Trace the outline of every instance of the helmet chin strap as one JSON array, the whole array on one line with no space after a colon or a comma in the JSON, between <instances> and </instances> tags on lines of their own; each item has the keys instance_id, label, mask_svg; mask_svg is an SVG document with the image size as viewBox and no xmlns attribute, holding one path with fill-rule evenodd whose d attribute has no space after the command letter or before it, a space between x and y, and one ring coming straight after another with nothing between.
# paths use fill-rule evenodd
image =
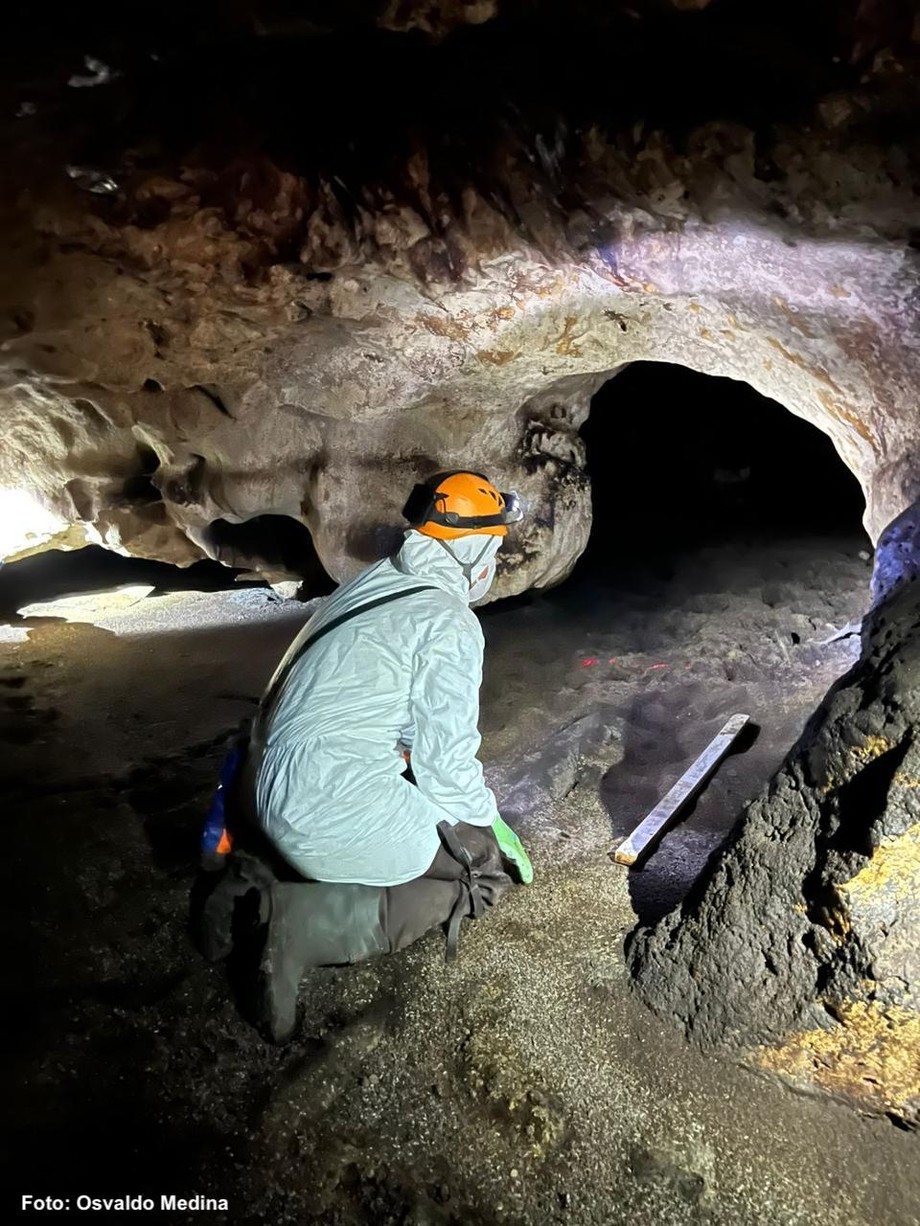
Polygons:
<instances>
[{"instance_id":1,"label":"helmet chin strap","mask_svg":"<svg viewBox=\"0 0 920 1226\"><path fill-rule=\"evenodd\" d=\"M452 559L461 569L469 587L473 586L473 573L487 556L492 546L492 540L491 536L486 536L484 547L472 562L466 563L457 558L447 541L439 538L434 538L448 553Z\"/></svg>"}]
</instances>

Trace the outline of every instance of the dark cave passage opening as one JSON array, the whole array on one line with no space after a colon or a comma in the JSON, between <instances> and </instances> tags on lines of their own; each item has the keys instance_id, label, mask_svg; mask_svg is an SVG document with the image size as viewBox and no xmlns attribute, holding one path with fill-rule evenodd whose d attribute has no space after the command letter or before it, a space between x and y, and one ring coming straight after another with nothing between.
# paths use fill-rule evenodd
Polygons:
<instances>
[{"instance_id":1,"label":"dark cave passage opening","mask_svg":"<svg viewBox=\"0 0 920 1226\"><path fill-rule=\"evenodd\" d=\"M328 594L336 586L322 565L309 530L304 524L290 516L278 514L263 514L238 523L219 518L210 524L205 534L206 543L220 562L228 566L254 569L270 573L277 570L300 578L306 593L311 597Z\"/></svg>"},{"instance_id":2,"label":"dark cave passage opening","mask_svg":"<svg viewBox=\"0 0 920 1226\"><path fill-rule=\"evenodd\" d=\"M743 382L707 375L670 363L636 362L605 384L593 398L590 416L582 429L592 487L593 532L578 569L601 576L621 562L632 564L666 559L705 546L784 539L792 543L815 537L865 537L860 519L865 505L859 484L840 459L831 442L820 430Z\"/></svg>"},{"instance_id":3,"label":"dark cave passage opening","mask_svg":"<svg viewBox=\"0 0 920 1226\"><path fill-rule=\"evenodd\" d=\"M734 714L744 712L761 732L726 762L644 865L628 872L631 901L639 919L646 923L678 905L745 806L771 778L830 685L853 663L858 637L834 637L859 618L868 604L871 546L861 522L864 505L861 489L823 432L745 384L662 363L634 363L598 390L582 432L592 486L593 524L588 546L567 582L523 608L504 642L501 606L484 617L497 652L516 653L520 690L509 690L508 665L495 661L498 678L488 682L493 700L524 707L535 687L554 690L559 714L601 710L618 730L599 777L599 793L614 845L638 825ZM513 640L525 638L528 621L534 624L526 651Z\"/></svg>"}]
</instances>

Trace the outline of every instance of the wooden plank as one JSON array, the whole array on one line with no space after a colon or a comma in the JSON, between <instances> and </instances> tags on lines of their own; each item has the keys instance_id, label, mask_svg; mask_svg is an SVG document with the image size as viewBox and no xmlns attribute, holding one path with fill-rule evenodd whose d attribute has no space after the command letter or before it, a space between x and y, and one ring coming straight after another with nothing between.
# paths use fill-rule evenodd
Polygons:
<instances>
[{"instance_id":1,"label":"wooden plank","mask_svg":"<svg viewBox=\"0 0 920 1226\"><path fill-rule=\"evenodd\" d=\"M713 772L751 718L745 714L736 714L731 717L693 764L625 840L610 855L615 862L633 866L654 844L674 822L680 810L701 787Z\"/></svg>"}]
</instances>

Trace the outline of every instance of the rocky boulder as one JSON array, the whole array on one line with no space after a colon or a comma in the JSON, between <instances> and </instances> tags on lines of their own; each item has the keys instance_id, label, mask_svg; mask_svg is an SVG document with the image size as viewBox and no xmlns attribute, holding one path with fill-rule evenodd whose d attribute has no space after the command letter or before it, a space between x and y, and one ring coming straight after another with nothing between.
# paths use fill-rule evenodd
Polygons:
<instances>
[{"instance_id":1,"label":"rocky boulder","mask_svg":"<svg viewBox=\"0 0 920 1226\"><path fill-rule=\"evenodd\" d=\"M862 659L829 693L778 775L742 817L728 845L718 853L682 908L633 936L627 951L638 994L655 1012L675 1020L699 1045L739 1047L750 1061L805 1088L819 1088L915 1127L920 1123L920 747L920 581L911 575L872 611L864 626Z\"/></svg>"}]
</instances>

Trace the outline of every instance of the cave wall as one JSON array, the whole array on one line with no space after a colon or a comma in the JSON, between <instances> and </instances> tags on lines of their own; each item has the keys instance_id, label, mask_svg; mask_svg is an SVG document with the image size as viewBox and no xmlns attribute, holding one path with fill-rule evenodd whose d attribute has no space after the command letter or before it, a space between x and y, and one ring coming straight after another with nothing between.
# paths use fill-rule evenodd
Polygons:
<instances>
[{"instance_id":1,"label":"cave wall","mask_svg":"<svg viewBox=\"0 0 920 1226\"><path fill-rule=\"evenodd\" d=\"M682 911L635 937L629 955L641 998L704 1045L735 1044L762 1066L915 1124L918 1110L917 709L920 625L916 592L916 500L920 491L918 208L920 30L903 0L856 0L852 4L685 0L602 4L526 0L363 4L165 6L129 32L109 6L82 5L50 32L45 13L19 14L24 42L7 38L0 96L0 142L9 171L0 186L0 555L92 543L184 565L234 539L233 526L266 516L289 516L307 527L326 572L341 581L390 547L406 491L422 473L454 464L479 466L529 500L530 518L508 541L496 596L560 582L588 541L591 506L580 429L595 389L633 360L659 360L745 381L824 431L864 489L869 535L884 542L862 664L831 693L800 744ZM698 407L655 404L666 446L669 419ZM618 456L617 463L647 465L654 480L653 456Z\"/></svg>"},{"instance_id":2,"label":"cave wall","mask_svg":"<svg viewBox=\"0 0 920 1226\"><path fill-rule=\"evenodd\" d=\"M22 539L5 548L8 557L56 543L98 542L133 554L187 563L209 551L210 523L289 514L309 527L324 569L341 581L389 547L405 491L422 472L450 465L476 465L526 496L533 512L512 544L497 595L550 585L564 579L588 539L590 499L579 432L595 388L631 360L663 360L749 382L825 431L866 492L866 526L873 537L918 495L919 367L915 178L916 140L879 141L879 117L904 116L916 103L901 60L881 51L849 86L813 98L799 121L756 126L711 119L676 136L645 121L532 128L527 116L494 124L487 175L472 169L450 184L419 140L384 180L343 191L340 177L242 145L232 157L190 145L183 155L140 155L126 142L87 165L84 133L51 140L42 124L53 102L20 113L5 135L20 155L0 215L6 265L0 295L0 418L4 423L0 488L28 491L45 514L39 531L24 513ZM115 80L83 95L129 88Z\"/></svg>"}]
</instances>

